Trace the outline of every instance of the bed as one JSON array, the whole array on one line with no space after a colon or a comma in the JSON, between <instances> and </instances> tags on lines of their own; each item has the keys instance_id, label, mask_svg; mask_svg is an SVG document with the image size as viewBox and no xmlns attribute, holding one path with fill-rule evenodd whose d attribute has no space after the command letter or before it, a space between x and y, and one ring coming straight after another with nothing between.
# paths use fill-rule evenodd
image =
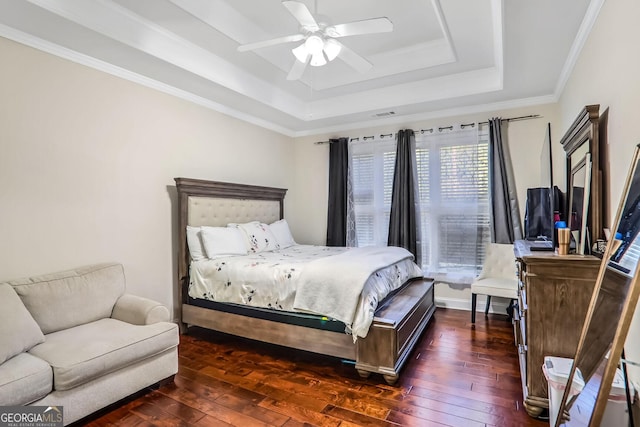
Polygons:
<instances>
[{"instance_id":1,"label":"bed","mask_svg":"<svg viewBox=\"0 0 640 427\"><path fill-rule=\"evenodd\" d=\"M189 295L189 288L194 282L190 276L191 259L187 243L187 226L196 227L202 226L223 227L230 223L245 223L252 221L269 224L283 218L285 189L182 178L175 178L179 204L178 217L179 244L178 269L179 319L182 333L186 333L189 326L198 326L225 333L265 342L354 361L358 374L366 378L372 373L381 373L388 384L396 383L400 371L408 356L431 319L435 310L433 281L422 278L409 280L379 303L365 337L354 340L352 335L345 333L345 324L319 315L278 310L231 303L223 303ZM194 266L194 277L197 271Z\"/></svg>"}]
</instances>

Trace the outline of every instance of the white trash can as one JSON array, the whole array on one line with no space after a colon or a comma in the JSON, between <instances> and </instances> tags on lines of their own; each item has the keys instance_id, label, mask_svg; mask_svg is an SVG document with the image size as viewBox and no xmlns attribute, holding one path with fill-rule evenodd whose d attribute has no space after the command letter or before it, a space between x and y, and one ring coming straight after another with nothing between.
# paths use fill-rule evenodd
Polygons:
<instances>
[{"instance_id":1,"label":"white trash can","mask_svg":"<svg viewBox=\"0 0 640 427\"><path fill-rule=\"evenodd\" d=\"M625 385L623 373L619 368L616 372L609 395L605 411L600 425L610 427L627 427L629 424L629 416L627 408ZM630 396L634 396L633 384L629 383L630 391Z\"/></svg>"},{"instance_id":2,"label":"white trash can","mask_svg":"<svg viewBox=\"0 0 640 427\"><path fill-rule=\"evenodd\" d=\"M556 422L562 399L567 383L571 367L574 359L549 356L545 356L542 368L543 372L548 383L549 411L549 418L550 426L554 427ZM583 389L585 384L580 371L576 369L572 384L570 397L576 395Z\"/></svg>"}]
</instances>

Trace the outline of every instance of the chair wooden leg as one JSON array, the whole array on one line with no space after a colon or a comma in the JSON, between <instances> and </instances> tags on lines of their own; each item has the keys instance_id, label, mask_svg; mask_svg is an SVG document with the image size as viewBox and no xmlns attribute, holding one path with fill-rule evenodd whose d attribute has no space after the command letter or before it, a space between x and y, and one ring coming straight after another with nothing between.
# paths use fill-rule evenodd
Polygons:
<instances>
[{"instance_id":1,"label":"chair wooden leg","mask_svg":"<svg viewBox=\"0 0 640 427\"><path fill-rule=\"evenodd\" d=\"M489 295L487 295L485 311L485 316L487 319L490 306L491 296Z\"/></svg>"},{"instance_id":2,"label":"chair wooden leg","mask_svg":"<svg viewBox=\"0 0 640 427\"><path fill-rule=\"evenodd\" d=\"M476 308L477 298L477 294L473 293L472 292L471 311L471 322L472 324L475 323Z\"/></svg>"},{"instance_id":3,"label":"chair wooden leg","mask_svg":"<svg viewBox=\"0 0 640 427\"><path fill-rule=\"evenodd\" d=\"M511 299L509 305L506 310L507 312L508 318L507 316L507 321L511 322L513 319L513 315L515 300L513 299Z\"/></svg>"}]
</instances>

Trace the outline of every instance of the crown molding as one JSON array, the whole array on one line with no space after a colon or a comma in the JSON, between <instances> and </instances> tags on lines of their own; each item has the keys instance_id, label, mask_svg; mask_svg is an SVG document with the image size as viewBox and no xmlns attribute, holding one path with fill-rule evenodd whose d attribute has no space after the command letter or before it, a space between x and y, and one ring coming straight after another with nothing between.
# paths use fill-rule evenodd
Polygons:
<instances>
[{"instance_id":1,"label":"crown molding","mask_svg":"<svg viewBox=\"0 0 640 427\"><path fill-rule=\"evenodd\" d=\"M278 111L304 123L319 119L360 113L369 109L385 109L392 105L404 105L483 93L502 89L502 0L492 0L493 28L497 37L494 41L494 58L497 62L493 68L476 69L452 75L429 78L418 81L362 91L347 95L338 95L315 101L307 102L263 80L205 49L187 40L111 0L98 0L91 2L67 2L63 0L26 0L30 3L58 16L80 25L174 66L189 72ZM431 0L450 51L454 52L447 25L438 0Z\"/></svg>"},{"instance_id":2,"label":"crown molding","mask_svg":"<svg viewBox=\"0 0 640 427\"><path fill-rule=\"evenodd\" d=\"M341 95L309 103L307 120L328 119L333 117L358 113L375 110L384 110L399 105L408 105L492 92L502 89L502 75L496 67L491 67L455 74L451 74L438 77L378 88L353 94Z\"/></svg>"},{"instance_id":3,"label":"crown molding","mask_svg":"<svg viewBox=\"0 0 640 427\"><path fill-rule=\"evenodd\" d=\"M536 97L524 98L485 104L481 104L440 110L423 113L407 115L402 115L386 118L382 118L343 125L327 127L295 132L296 138L357 130L365 128L377 127L395 125L400 125L435 119L468 115L496 111L505 110L557 103L558 99L555 95L551 94Z\"/></svg>"},{"instance_id":4,"label":"crown molding","mask_svg":"<svg viewBox=\"0 0 640 427\"><path fill-rule=\"evenodd\" d=\"M229 116L286 136L294 138L355 130L373 126L383 126L448 117L554 103L558 101L558 96L550 95L485 104L440 110L430 112L357 122L352 124L318 128L302 131L296 131L273 123L183 90L97 59L47 41L7 26L0 23L0 36L78 64L86 66L106 73L176 97Z\"/></svg>"},{"instance_id":5,"label":"crown molding","mask_svg":"<svg viewBox=\"0 0 640 427\"><path fill-rule=\"evenodd\" d=\"M471 105L421 113L393 116L384 118L368 119L353 123L302 130L293 130L313 126L315 120L359 113L364 110L386 110L391 105L401 105L400 100L392 97L398 96L398 89L411 95L410 103L417 104L453 97L462 97L475 93L501 89L503 77L504 0L491 0L494 29L494 68L477 70L470 73L475 78L474 91L467 93L458 83L461 74L380 88L349 95L339 95L325 99L319 99L305 104L296 98L294 102L298 107L292 115L292 97L278 98L278 105L269 106L291 117L286 126L281 125L184 90L37 37L0 23L0 36L62 58L162 92L240 120L292 138L349 131L375 126L400 125L439 118L457 116L524 107L558 102L602 7L604 0L591 0L563 67L553 94L486 104ZM187 41L145 20L125 10L128 19L142 19L144 24L178 46ZM120 13L120 6L110 0L100 0L99 3ZM61 0L46 2L51 7L62 7ZM431 0L432 4L439 10L440 0ZM45 0L30 0L35 5L42 5ZM455 57L454 45L448 40L452 53ZM451 94L444 91L456 89ZM112 24L113 16L107 20ZM257 103L261 100L251 97Z\"/></svg>"},{"instance_id":6,"label":"crown molding","mask_svg":"<svg viewBox=\"0 0 640 427\"><path fill-rule=\"evenodd\" d=\"M90 4L98 7L97 13L84 2L69 3L62 0L26 0L31 4L84 27L194 74L289 116L285 126L271 122L239 109L223 105L210 98L201 96L73 50L8 27L2 27L0 35L52 54L178 97L208 108L288 136L295 136L298 132L292 129L313 126L313 120L359 114L363 111L388 109L392 105L417 104L432 101L495 91L502 89L502 0L492 0L494 34L498 34L494 40L494 54L497 67L472 70L456 74L361 91L353 94L339 94L323 99L306 102L242 70L232 64L111 0L96 0ZM443 58L447 60L455 60L456 55L447 24L441 9L440 0L429 0L435 11L443 34L447 53Z\"/></svg>"},{"instance_id":7,"label":"crown molding","mask_svg":"<svg viewBox=\"0 0 640 427\"><path fill-rule=\"evenodd\" d=\"M183 38L111 0L70 2L63 0L26 0L30 3L47 11L139 51L226 88L234 92L262 103L300 120L304 120L305 103L300 99L233 64L221 57Z\"/></svg>"},{"instance_id":8,"label":"crown molding","mask_svg":"<svg viewBox=\"0 0 640 427\"><path fill-rule=\"evenodd\" d=\"M558 100L557 96L551 95L486 104L447 109L417 114L399 116L358 122L347 125L343 125L300 131L296 131L207 99L147 77L47 41L7 26L0 23L0 36L16 42L73 62L173 96L260 127L273 131L288 137L296 138L338 132L342 132L374 126L382 126L478 113L554 103Z\"/></svg>"},{"instance_id":9,"label":"crown molding","mask_svg":"<svg viewBox=\"0 0 640 427\"><path fill-rule=\"evenodd\" d=\"M576 64L580 54L596 21L602 6L605 0L591 0L577 34L575 38L561 72L554 92L556 97L559 99L563 92Z\"/></svg>"}]
</instances>

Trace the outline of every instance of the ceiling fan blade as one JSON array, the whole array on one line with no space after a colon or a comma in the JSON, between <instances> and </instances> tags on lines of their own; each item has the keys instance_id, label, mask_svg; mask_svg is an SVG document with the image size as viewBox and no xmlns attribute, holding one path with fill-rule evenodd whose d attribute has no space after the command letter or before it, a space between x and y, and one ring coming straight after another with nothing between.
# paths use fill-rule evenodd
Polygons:
<instances>
[{"instance_id":1,"label":"ceiling fan blade","mask_svg":"<svg viewBox=\"0 0 640 427\"><path fill-rule=\"evenodd\" d=\"M304 35L300 34L296 34L263 41L246 44L241 45L237 47L238 52L243 52L262 48L284 43L295 42L304 39Z\"/></svg>"},{"instance_id":2,"label":"ceiling fan blade","mask_svg":"<svg viewBox=\"0 0 640 427\"><path fill-rule=\"evenodd\" d=\"M314 32L319 30L319 26L311 13L308 9L305 4L298 1L290 0L283 0L282 3L289 11L300 24L303 27L310 32Z\"/></svg>"},{"instance_id":3,"label":"ceiling fan blade","mask_svg":"<svg viewBox=\"0 0 640 427\"><path fill-rule=\"evenodd\" d=\"M300 62L300 61L296 59L292 67L287 76L287 80L297 80L301 78L305 70L310 58L310 56L308 56L306 62Z\"/></svg>"},{"instance_id":4,"label":"ceiling fan blade","mask_svg":"<svg viewBox=\"0 0 640 427\"><path fill-rule=\"evenodd\" d=\"M330 26L326 28L325 33L331 37L341 37L365 34L380 33L389 32L393 31L393 24L387 17L381 17Z\"/></svg>"},{"instance_id":5,"label":"ceiling fan blade","mask_svg":"<svg viewBox=\"0 0 640 427\"><path fill-rule=\"evenodd\" d=\"M338 57L346 63L357 71L361 73L365 73L371 69L373 65L368 61L360 55L348 48L343 44L335 40L341 47Z\"/></svg>"}]
</instances>

